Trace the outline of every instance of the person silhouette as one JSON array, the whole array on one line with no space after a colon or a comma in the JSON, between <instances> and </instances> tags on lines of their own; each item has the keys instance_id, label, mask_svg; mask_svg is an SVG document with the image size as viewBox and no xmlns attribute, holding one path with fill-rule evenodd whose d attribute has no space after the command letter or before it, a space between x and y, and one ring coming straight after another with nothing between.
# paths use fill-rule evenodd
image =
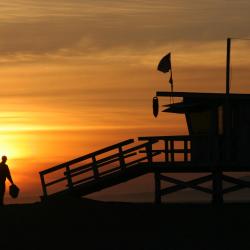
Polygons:
<instances>
[{"instance_id":1,"label":"person silhouette","mask_svg":"<svg viewBox=\"0 0 250 250\"><path fill-rule=\"evenodd\" d=\"M4 204L5 185L6 177L12 185L14 185L8 165L6 164L7 160L7 158L6 156L2 156L2 162L0 164L0 206L3 206Z\"/></svg>"}]
</instances>

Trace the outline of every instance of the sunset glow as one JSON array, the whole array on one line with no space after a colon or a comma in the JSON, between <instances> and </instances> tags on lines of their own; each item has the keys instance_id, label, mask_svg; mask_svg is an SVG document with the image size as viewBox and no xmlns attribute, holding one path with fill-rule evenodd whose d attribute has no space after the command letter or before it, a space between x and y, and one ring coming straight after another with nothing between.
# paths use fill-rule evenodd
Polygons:
<instances>
[{"instance_id":1,"label":"sunset glow","mask_svg":"<svg viewBox=\"0 0 250 250\"><path fill-rule=\"evenodd\" d=\"M43 169L111 144L130 138L149 135L187 134L184 117L161 113L157 119L152 116L151 101L157 90L170 91L167 76L157 71L156 67L160 59L168 52L172 51L174 86L175 91L225 92L225 74L226 38L230 36L235 37L249 36L249 14L250 4L245 1L161 1L129 1L97 0L93 1L73 0L48 1L36 0L7 1L2 0L0 11L0 54L1 97L0 114L0 154L9 156L9 164L15 178L23 191L23 197L28 196L39 197L41 191L38 172ZM250 41L232 40L232 76L231 89L235 92L250 92L250 86L248 82L250 78ZM220 18L222 10L225 15L224 19Z\"/></svg>"}]
</instances>

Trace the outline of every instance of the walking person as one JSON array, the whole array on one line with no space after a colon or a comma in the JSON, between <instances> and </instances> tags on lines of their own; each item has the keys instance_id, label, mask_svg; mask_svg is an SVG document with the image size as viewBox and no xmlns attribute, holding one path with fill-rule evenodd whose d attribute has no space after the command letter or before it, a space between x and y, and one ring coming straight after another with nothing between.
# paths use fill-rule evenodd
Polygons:
<instances>
[{"instance_id":1,"label":"walking person","mask_svg":"<svg viewBox=\"0 0 250 250\"><path fill-rule=\"evenodd\" d=\"M6 177L12 185L14 185L8 165L6 164L7 160L7 158L6 156L2 156L2 162L0 162L0 206L3 206L4 204L5 185Z\"/></svg>"}]
</instances>

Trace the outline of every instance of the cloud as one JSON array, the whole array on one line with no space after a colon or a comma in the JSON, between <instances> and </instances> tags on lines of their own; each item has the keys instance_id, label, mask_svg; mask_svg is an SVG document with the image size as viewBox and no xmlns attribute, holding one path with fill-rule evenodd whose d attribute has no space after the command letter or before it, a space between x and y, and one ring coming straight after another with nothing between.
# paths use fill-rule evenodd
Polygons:
<instances>
[{"instance_id":1,"label":"cloud","mask_svg":"<svg viewBox=\"0 0 250 250\"><path fill-rule=\"evenodd\" d=\"M156 65L160 58L170 49L173 53L173 58L175 90L212 91L224 90L225 42L229 29L238 35L243 35L248 28L249 18L248 12L250 5L247 1L203 1L193 0L189 1L179 0L174 2L159 0L153 2L144 0L139 1L101 0L88 1L78 0L43 1L20 0L12 2L2 1L0 32L1 75L4 80L1 84L2 89L0 94L2 101L1 110L11 111L46 112L77 110L77 114L83 113L90 120L89 124L96 124L101 114L107 125L114 124L126 124L127 116L134 117L141 126L151 111L151 98L157 90L170 90L166 82L166 76L156 71ZM246 78L248 60L242 60L235 72L233 81L237 78L239 73ZM250 47L245 45L244 49L240 49L240 56L244 55L243 50ZM83 123L84 118L79 116L79 123ZM63 119L69 119L66 114ZM236 58L234 53L233 62Z\"/></svg>"},{"instance_id":2,"label":"cloud","mask_svg":"<svg viewBox=\"0 0 250 250\"><path fill-rule=\"evenodd\" d=\"M11 3L3 0L0 30L1 39L0 44L0 54L40 54L55 53L62 50L68 50L72 53L90 54L96 51L105 51L117 48L128 48L135 50L143 51L166 45L175 41L181 42L192 41L214 41L223 40L228 36L244 36L249 35L248 24L250 20L249 12L250 8L250 1L214 1L200 1L196 0L186 1L182 0L174 1L168 1L158 0L153 2L145 0L137 1L119 1L110 0L86 1L81 0L39 1L22 0Z\"/></svg>"}]
</instances>

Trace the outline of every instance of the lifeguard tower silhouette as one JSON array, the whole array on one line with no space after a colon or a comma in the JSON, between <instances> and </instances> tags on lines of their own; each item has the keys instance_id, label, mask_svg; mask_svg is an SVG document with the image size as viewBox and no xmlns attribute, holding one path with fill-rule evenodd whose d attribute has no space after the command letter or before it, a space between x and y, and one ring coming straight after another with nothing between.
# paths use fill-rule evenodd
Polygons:
<instances>
[{"instance_id":1,"label":"lifeguard tower silhouette","mask_svg":"<svg viewBox=\"0 0 250 250\"><path fill-rule=\"evenodd\" d=\"M250 188L250 182L234 176L235 172L250 172L250 158L249 154L250 144L250 94L229 94L230 68L230 55L231 39L227 38L227 47L226 86L226 93L201 93L179 92L157 92L154 101L154 115L158 114L158 98L171 97L182 97L182 102L167 104L162 111L185 115L188 128L189 135L140 137L136 143L133 138L94 152L40 172L40 176L43 190L42 200L51 199L61 196L68 195L84 196L152 172L155 180L155 202L160 203L163 196L186 188L190 188L210 194L214 204L223 204L223 195L244 188ZM177 175L181 173L194 175L201 174L201 176L186 181L169 176L170 172ZM223 187L223 181L231 183L229 187ZM162 188L166 182L174 185ZM207 182L211 181L212 185L203 186Z\"/></svg>"}]
</instances>

